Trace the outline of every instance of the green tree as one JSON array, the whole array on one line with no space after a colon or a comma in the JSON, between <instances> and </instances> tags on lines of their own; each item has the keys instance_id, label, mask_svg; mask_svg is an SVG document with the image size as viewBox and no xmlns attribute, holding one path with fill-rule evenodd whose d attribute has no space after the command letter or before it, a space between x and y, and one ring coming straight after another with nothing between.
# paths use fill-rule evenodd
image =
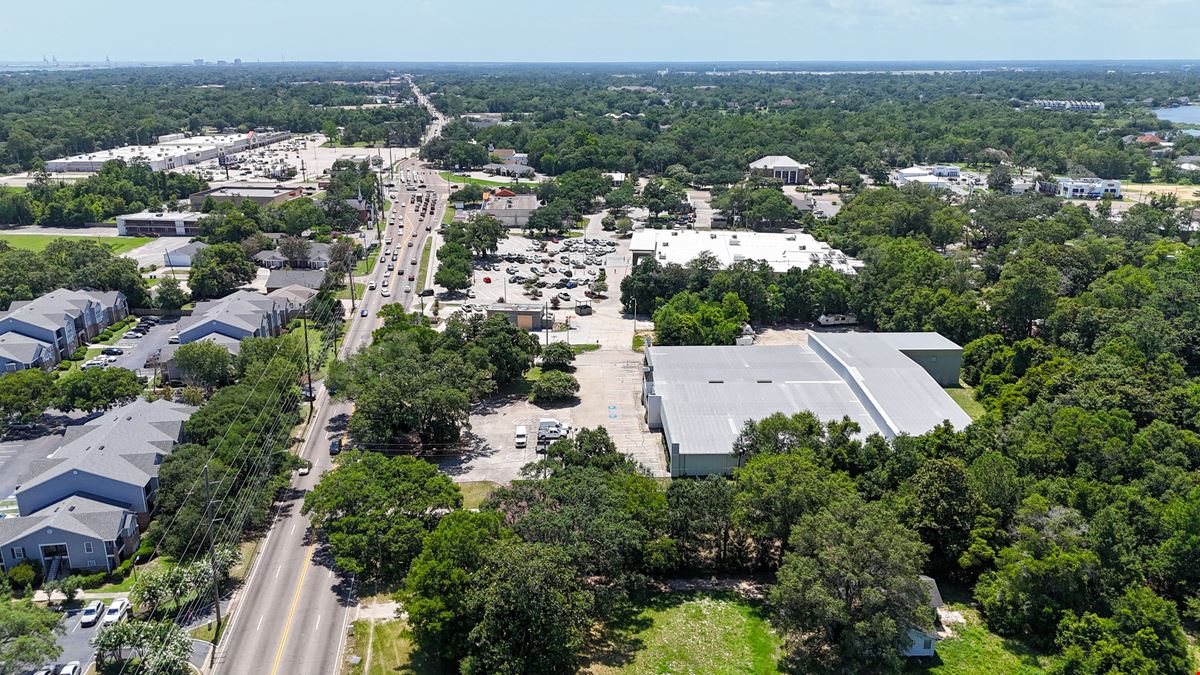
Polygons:
<instances>
[{"instance_id":1,"label":"green tree","mask_svg":"<svg viewBox=\"0 0 1200 675\"><path fill-rule=\"evenodd\" d=\"M217 298L228 294L240 286L253 280L256 274L256 268L236 244L223 243L210 246L198 252L194 257L188 283L194 298Z\"/></svg>"},{"instance_id":2,"label":"green tree","mask_svg":"<svg viewBox=\"0 0 1200 675\"><path fill-rule=\"evenodd\" d=\"M63 650L56 640L65 633L63 617L60 613L35 605L29 600L11 600L6 595L0 598L0 672L19 672L40 667L58 658Z\"/></svg>"},{"instance_id":3,"label":"green tree","mask_svg":"<svg viewBox=\"0 0 1200 675\"><path fill-rule=\"evenodd\" d=\"M470 647L468 637L476 618L470 610L469 594L472 589L471 579L482 567L494 546L512 536L502 526L499 513L493 512L469 512L460 510L448 513L424 539L420 554L414 559L406 577L404 587L397 595L407 614L407 622L424 650L454 663L466 656Z\"/></svg>"},{"instance_id":4,"label":"green tree","mask_svg":"<svg viewBox=\"0 0 1200 675\"><path fill-rule=\"evenodd\" d=\"M211 341L203 340L179 346L173 357L175 365L187 381L205 386L210 389L227 383L230 379L233 369L232 357L226 348Z\"/></svg>"},{"instance_id":5,"label":"green tree","mask_svg":"<svg viewBox=\"0 0 1200 675\"><path fill-rule=\"evenodd\" d=\"M431 463L408 456L387 457L373 452L348 452L343 454L336 468L323 475L321 481L306 495L302 510L323 533L339 567L365 579L396 582L407 574L411 562L420 552L424 536L436 526L442 511L461 507L461 494L456 486Z\"/></svg>"},{"instance_id":6,"label":"green tree","mask_svg":"<svg viewBox=\"0 0 1200 675\"><path fill-rule=\"evenodd\" d=\"M475 575L468 598L470 609L479 618L469 634L470 653L461 666L466 675L480 675L484 673L543 673L547 675L574 673L578 666L578 658L590 620L592 598L572 571L569 558L556 547L540 544L513 543L496 547L483 569Z\"/></svg>"},{"instance_id":7,"label":"green tree","mask_svg":"<svg viewBox=\"0 0 1200 675\"><path fill-rule=\"evenodd\" d=\"M280 238L278 244L278 252L291 264L308 261L311 249L311 243L306 239L293 236L287 236Z\"/></svg>"},{"instance_id":8,"label":"green tree","mask_svg":"<svg viewBox=\"0 0 1200 675\"><path fill-rule=\"evenodd\" d=\"M1013 179L1010 168L1006 165L1000 164L992 168L987 175L987 182L988 188L996 192L1007 193L1012 189L1013 183Z\"/></svg>"},{"instance_id":9,"label":"green tree","mask_svg":"<svg viewBox=\"0 0 1200 675\"><path fill-rule=\"evenodd\" d=\"M158 308L168 310L177 310L184 306L189 300L187 293L183 290L179 281L172 277L163 277L154 289L155 304Z\"/></svg>"},{"instance_id":10,"label":"green tree","mask_svg":"<svg viewBox=\"0 0 1200 675\"><path fill-rule=\"evenodd\" d=\"M908 508L909 526L919 533L922 540L932 551L931 564L936 571L948 571L956 568L958 559L968 546L969 536L980 510L980 499L974 491L970 476L965 466L958 459L928 459L911 479L912 496Z\"/></svg>"},{"instance_id":11,"label":"green tree","mask_svg":"<svg viewBox=\"0 0 1200 675\"><path fill-rule=\"evenodd\" d=\"M142 393L145 382L132 371L121 368L106 368L75 371L59 379L56 385L55 407L63 411L79 410L93 412L132 402Z\"/></svg>"},{"instance_id":12,"label":"green tree","mask_svg":"<svg viewBox=\"0 0 1200 675\"><path fill-rule=\"evenodd\" d=\"M568 370L575 360L576 355L573 349L567 344L563 342L552 342L541 349L540 359L543 370Z\"/></svg>"},{"instance_id":13,"label":"green tree","mask_svg":"<svg viewBox=\"0 0 1200 675\"><path fill-rule=\"evenodd\" d=\"M555 403L575 398L579 388L579 384L576 378L571 374L556 370L542 372L540 377L533 383L529 396L530 401L539 404Z\"/></svg>"},{"instance_id":14,"label":"green tree","mask_svg":"<svg viewBox=\"0 0 1200 675\"><path fill-rule=\"evenodd\" d=\"M1062 277L1056 270L1042 261L1030 258L1021 258L1004 266L999 281L990 289L987 298L994 314L1004 327L1006 335L1013 339L1028 337L1035 321L1049 316L1058 296Z\"/></svg>"},{"instance_id":15,"label":"green tree","mask_svg":"<svg viewBox=\"0 0 1200 675\"><path fill-rule=\"evenodd\" d=\"M6 374L0 376L0 431L8 424L23 422L27 423L39 420L51 401L54 393L54 378L44 371L34 368Z\"/></svg>"},{"instance_id":16,"label":"green tree","mask_svg":"<svg viewBox=\"0 0 1200 675\"><path fill-rule=\"evenodd\" d=\"M794 637L794 655L814 670L827 669L839 672L898 671L902 662L902 648L908 645L910 628L928 628L932 623L928 592L918 576L928 550L915 534L899 525L895 516L880 504L866 504L846 499L816 513L803 516L792 533L791 544L770 595L778 626Z\"/></svg>"},{"instance_id":17,"label":"green tree","mask_svg":"<svg viewBox=\"0 0 1200 675\"><path fill-rule=\"evenodd\" d=\"M1061 660L1055 664L1053 672L1086 675L1100 675L1110 673L1168 673L1184 675L1193 671L1186 638L1182 630L1174 604L1157 596L1148 588L1135 586L1129 589L1114 604L1112 618L1104 618L1088 612L1080 617L1069 611L1058 626L1056 642L1063 652Z\"/></svg>"}]
</instances>

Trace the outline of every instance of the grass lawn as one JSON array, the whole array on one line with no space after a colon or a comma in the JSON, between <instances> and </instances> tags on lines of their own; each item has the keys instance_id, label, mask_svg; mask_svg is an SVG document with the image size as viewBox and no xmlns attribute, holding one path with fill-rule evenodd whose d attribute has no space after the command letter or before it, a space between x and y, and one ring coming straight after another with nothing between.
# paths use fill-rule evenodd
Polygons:
<instances>
[{"instance_id":1,"label":"grass lawn","mask_svg":"<svg viewBox=\"0 0 1200 675\"><path fill-rule=\"evenodd\" d=\"M366 258L357 261L354 270L354 275L361 276L370 274L374 269L380 254L378 246L370 251Z\"/></svg>"},{"instance_id":2,"label":"grass lawn","mask_svg":"<svg viewBox=\"0 0 1200 675\"><path fill-rule=\"evenodd\" d=\"M113 325L109 329L112 334L107 340L95 340L92 344L111 346L121 339L124 333L137 322L137 318L131 315Z\"/></svg>"},{"instance_id":3,"label":"grass lawn","mask_svg":"<svg viewBox=\"0 0 1200 675\"><path fill-rule=\"evenodd\" d=\"M934 660L911 661L905 669L905 673L927 673L931 675L1034 675L1047 672L1053 662L1052 658L1019 641L1002 637L991 632L983 624L977 612L963 605L952 604L950 608L962 611L967 621L966 625L954 625L955 636L939 642Z\"/></svg>"},{"instance_id":4,"label":"grass lawn","mask_svg":"<svg viewBox=\"0 0 1200 675\"><path fill-rule=\"evenodd\" d=\"M441 178L451 184L456 184L460 185L467 184L472 184L484 187L507 187L513 184L511 180L503 181L480 179L471 177L457 176L449 171L444 171L437 173Z\"/></svg>"},{"instance_id":5,"label":"grass lawn","mask_svg":"<svg viewBox=\"0 0 1200 675\"><path fill-rule=\"evenodd\" d=\"M62 376L78 371L83 364L96 356L100 355L102 348L87 348L84 358L78 361L62 361L65 363L69 363L70 367L66 370L58 371Z\"/></svg>"},{"instance_id":6,"label":"grass lawn","mask_svg":"<svg viewBox=\"0 0 1200 675\"><path fill-rule=\"evenodd\" d=\"M757 605L734 594L697 592L661 594L653 597L637 611L607 627L592 643L584 657L584 672L595 674L624 673L778 673L777 663L782 655L782 640L769 625Z\"/></svg>"},{"instance_id":7,"label":"grass lawn","mask_svg":"<svg viewBox=\"0 0 1200 675\"><path fill-rule=\"evenodd\" d=\"M362 283L356 282L353 284L354 298L356 302L362 298L365 292L366 285ZM350 287L344 287L336 295L337 299L344 300L351 299L351 291Z\"/></svg>"},{"instance_id":8,"label":"grass lawn","mask_svg":"<svg viewBox=\"0 0 1200 675\"><path fill-rule=\"evenodd\" d=\"M109 247L114 253L118 255L153 241L153 238L145 237L89 237L78 235L9 234L8 234L0 234L0 241L5 241L15 248L37 252L44 250L49 244L60 238L74 240L93 239Z\"/></svg>"},{"instance_id":9,"label":"grass lawn","mask_svg":"<svg viewBox=\"0 0 1200 675\"><path fill-rule=\"evenodd\" d=\"M472 482L457 483L463 494L463 509L472 509L479 508L500 485L491 481L474 481Z\"/></svg>"},{"instance_id":10,"label":"grass lawn","mask_svg":"<svg viewBox=\"0 0 1200 675\"><path fill-rule=\"evenodd\" d=\"M426 284L432 249L433 240L430 237L426 242L422 251L417 277L415 283L415 287L418 293L426 288Z\"/></svg>"},{"instance_id":11,"label":"grass lawn","mask_svg":"<svg viewBox=\"0 0 1200 675\"><path fill-rule=\"evenodd\" d=\"M583 344L571 344L570 346L573 352L577 354L599 350L600 345L595 343L585 343Z\"/></svg>"},{"instance_id":12,"label":"grass lawn","mask_svg":"<svg viewBox=\"0 0 1200 675\"><path fill-rule=\"evenodd\" d=\"M189 631L189 635L194 638L206 642L212 642L228 624L228 619L223 618L219 626L213 621L201 625Z\"/></svg>"},{"instance_id":13,"label":"grass lawn","mask_svg":"<svg viewBox=\"0 0 1200 675\"><path fill-rule=\"evenodd\" d=\"M441 220L442 224L448 224L452 222L456 214L456 209L452 206L447 206L444 212L444 214Z\"/></svg>"},{"instance_id":14,"label":"grass lawn","mask_svg":"<svg viewBox=\"0 0 1200 675\"><path fill-rule=\"evenodd\" d=\"M945 387L944 390L973 420L980 418L985 412L984 406L974 399L974 395L973 388L963 385L956 387Z\"/></svg>"},{"instance_id":15,"label":"grass lawn","mask_svg":"<svg viewBox=\"0 0 1200 675\"><path fill-rule=\"evenodd\" d=\"M645 342L645 336L640 334L634 334L632 341L632 350L636 352L644 352Z\"/></svg>"},{"instance_id":16,"label":"grass lawn","mask_svg":"<svg viewBox=\"0 0 1200 675\"><path fill-rule=\"evenodd\" d=\"M365 620L353 622L351 634L346 646L345 657L356 656L362 659L356 664L350 664L347 659L343 664L342 675L386 675L392 673L402 673L410 675L422 675L442 672L434 659L423 656L408 637L406 624L401 620L371 623ZM369 672L364 670L367 666L367 647L370 643Z\"/></svg>"}]
</instances>

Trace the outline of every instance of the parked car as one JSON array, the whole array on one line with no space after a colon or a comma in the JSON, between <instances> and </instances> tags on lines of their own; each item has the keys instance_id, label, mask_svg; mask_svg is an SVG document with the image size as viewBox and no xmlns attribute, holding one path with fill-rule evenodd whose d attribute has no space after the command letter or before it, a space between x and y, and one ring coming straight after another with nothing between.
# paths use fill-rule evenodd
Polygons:
<instances>
[{"instance_id":1,"label":"parked car","mask_svg":"<svg viewBox=\"0 0 1200 675\"><path fill-rule=\"evenodd\" d=\"M561 292L563 293L558 294L559 299L565 301L569 301L572 299L570 294L565 292Z\"/></svg>"},{"instance_id":2,"label":"parked car","mask_svg":"<svg viewBox=\"0 0 1200 675\"><path fill-rule=\"evenodd\" d=\"M102 355L111 356L118 356L124 354L124 350L120 348L114 347L109 347L102 350L101 353Z\"/></svg>"},{"instance_id":3,"label":"parked car","mask_svg":"<svg viewBox=\"0 0 1200 675\"><path fill-rule=\"evenodd\" d=\"M103 602L99 600L94 600L86 605L81 614L80 619L80 625L87 627L95 624L100 619L104 612L105 606Z\"/></svg>"},{"instance_id":4,"label":"parked car","mask_svg":"<svg viewBox=\"0 0 1200 675\"><path fill-rule=\"evenodd\" d=\"M528 438L528 431L526 426L522 425L518 425L515 430L514 441L515 447L520 448L526 447Z\"/></svg>"},{"instance_id":5,"label":"parked car","mask_svg":"<svg viewBox=\"0 0 1200 675\"><path fill-rule=\"evenodd\" d=\"M376 282L372 280L368 284L368 290L375 290L376 288Z\"/></svg>"},{"instance_id":6,"label":"parked car","mask_svg":"<svg viewBox=\"0 0 1200 675\"><path fill-rule=\"evenodd\" d=\"M82 675L82 667L80 661L73 661L66 664L59 670L58 675Z\"/></svg>"},{"instance_id":7,"label":"parked car","mask_svg":"<svg viewBox=\"0 0 1200 675\"><path fill-rule=\"evenodd\" d=\"M145 336L137 331L129 331L122 335L122 339L139 339Z\"/></svg>"},{"instance_id":8,"label":"parked car","mask_svg":"<svg viewBox=\"0 0 1200 675\"><path fill-rule=\"evenodd\" d=\"M342 438L336 438L331 442L329 450L330 455L336 455L340 453L342 449Z\"/></svg>"},{"instance_id":9,"label":"parked car","mask_svg":"<svg viewBox=\"0 0 1200 675\"><path fill-rule=\"evenodd\" d=\"M130 611L130 601L125 598L118 598L111 603L102 620L102 626L106 626L113 625L122 621L127 617Z\"/></svg>"},{"instance_id":10,"label":"parked car","mask_svg":"<svg viewBox=\"0 0 1200 675\"><path fill-rule=\"evenodd\" d=\"M424 289L418 293L418 296L423 297L429 297L434 295L434 289Z\"/></svg>"},{"instance_id":11,"label":"parked car","mask_svg":"<svg viewBox=\"0 0 1200 675\"><path fill-rule=\"evenodd\" d=\"M179 336L175 335L168 337L168 344L179 344L180 340Z\"/></svg>"}]
</instances>

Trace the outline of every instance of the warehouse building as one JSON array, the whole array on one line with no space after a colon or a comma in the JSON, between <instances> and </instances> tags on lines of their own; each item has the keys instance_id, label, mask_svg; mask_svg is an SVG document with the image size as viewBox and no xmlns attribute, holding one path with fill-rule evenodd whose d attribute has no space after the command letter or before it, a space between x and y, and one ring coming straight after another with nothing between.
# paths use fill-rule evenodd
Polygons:
<instances>
[{"instance_id":1,"label":"warehouse building","mask_svg":"<svg viewBox=\"0 0 1200 675\"><path fill-rule=\"evenodd\" d=\"M745 423L778 413L791 414L809 410L824 422L848 418L860 425L862 437L877 433L891 440L900 435L922 435L947 420L959 429L972 421L941 387L957 385L963 349L937 333L813 333L806 345L649 347L645 353L643 396L649 428L662 431L670 457L671 476L697 476L729 473L743 462L732 448Z\"/></svg>"},{"instance_id":2,"label":"warehouse building","mask_svg":"<svg viewBox=\"0 0 1200 675\"><path fill-rule=\"evenodd\" d=\"M137 161L146 163L151 170L160 171L178 168L282 141L292 137L289 131L252 132L244 134L229 134L209 136L177 137L173 135L160 137L158 145L133 145L98 151L47 161L45 167L51 173L97 173L106 162L120 160L130 163ZM172 138L164 142L162 138Z\"/></svg>"},{"instance_id":3,"label":"warehouse building","mask_svg":"<svg viewBox=\"0 0 1200 675\"><path fill-rule=\"evenodd\" d=\"M819 265L827 266L845 274L855 274L863 265L862 261L853 258L806 233L711 232L713 231L643 229L633 234L630 247L633 265L650 256L664 264L671 263L686 264L705 251L711 253L725 266L746 260L758 260L766 262L776 272L783 273L795 267L804 268Z\"/></svg>"},{"instance_id":4,"label":"warehouse building","mask_svg":"<svg viewBox=\"0 0 1200 675\"><path fill-rule=\"evenodd\" d=\"M278 205L301 196L303 192L302 188L267 184L254 184L231 184L198 192L189 196L189 201L192 209L200 210L207 199L211 198L216 203L228 202L240 205L245 200L249 200L262 207Z\"/></svg>"}]
</instances>

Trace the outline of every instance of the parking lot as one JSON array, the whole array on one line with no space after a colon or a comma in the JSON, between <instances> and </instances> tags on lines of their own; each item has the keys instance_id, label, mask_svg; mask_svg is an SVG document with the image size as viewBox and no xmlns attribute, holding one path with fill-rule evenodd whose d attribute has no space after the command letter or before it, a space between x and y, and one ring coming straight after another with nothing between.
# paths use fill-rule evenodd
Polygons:
<instances>
[{"instance_id":1,"label":"parking lot","mask_svg":"<svg viewBox=\"0 0 1200 675\"><path fill-rule=\"evenodd\" d=\"M105 362L99 367L114 367L130 369L142 376L151 376L154 372L146 367L146 362L161 350L177 332L179 317L168 317L160 320L158 324L150 327L143 338L121 338L111 347L122 350L123 354L113 355L105 358Z\"/></svg>"},{"instance_id":2,"label":"parking lot","mask_svg":"<svg viewBox=\"0 0 1200 675\"><path fill-rule=\"evenodd\" d=\"M554 313L554 330L536 333L543 340L599 345L597 349L578 354L573 372L580 384L578 401L544 409L517 395L482 403L472 412L470 446L462 456L443 459L439 464L459 482L488 480L505 484L518 476L520 467L537 459L535 433L540 418L553 418L572 428L605 426L620 448L657 476L669 475L660 435L648 430L641 401L642 355L632 351L634 321L620 310L619 287L629 268L629 240L617 238L601 230L599 217L592 218L583 237L547 241L545 251L538 250L538 241L513 232L501 243L498 255L474 272L473 298L442 299L443 317L466 306L478 312L502 298L510 302L550 302L551 294L567 293L571 300L561 300ZM587 298L579 280L597 276L603 268L609 289L605 297ZM514 276L533 277L532 267L543 273L537 278L547 282L540 298L526 292L521 281L508 281ZM526 448L516 448L514 433L517 426L526 426L532 434ZM572 277L561 275L563 256L581 259L583 270L568 262ZM575 313L575 300L592 300L592 314ZM576 280L575 288L553 288L561 279Z\"/></svg>"}]
</instances>

